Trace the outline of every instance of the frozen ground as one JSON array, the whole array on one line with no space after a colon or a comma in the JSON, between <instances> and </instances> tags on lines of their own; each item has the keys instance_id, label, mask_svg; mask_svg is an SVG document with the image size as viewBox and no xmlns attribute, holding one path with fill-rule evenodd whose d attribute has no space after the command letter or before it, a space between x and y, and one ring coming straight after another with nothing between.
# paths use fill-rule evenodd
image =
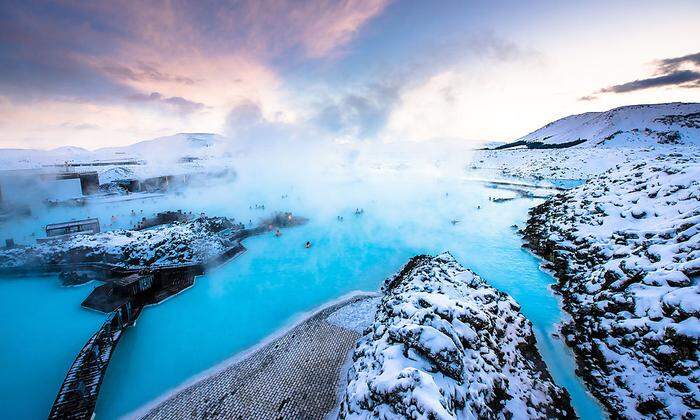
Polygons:
<instances>
[{"instance_id":1,"label":"frozen ground","mask_svg":"<svg viewBox=\"0 0 700 420\"><path fill-rule=\"evenodd\" d=\"M657 157L675 153L684 154L692 154L700 152L700 147L692 146L668 146L659 145L647 147L596 147L592 148L580 147L561 149L533 149L481 150L473 153L469 168L475 172L486 171L509 177L515 177L536 180L540 179L553 180L586 180L624 163L640 161L649 161Z\"/></svg>"},{"instance_id":2,"label":"frozen ground","mask_svg":"<svg viewBox=\"0 0 700 420\"><path fill-rule=\"evenodd\" d=\"M396 274L385 281L382 287L383 296L373 323L356 347L348 377L349 382L340 408L339 418L430 418L435 419L468 418L560 418L574 417L568 393L554 384L535 345L535 339L530 322L521 314L519 305L508 295L493 288L471 271L462 268L448 252L435 257L415 256Z\"/></svg>"},{"instance_id":3,"label":"frozen ground","mask_svg":"<svg viewBox=\"0 0 700 420\"><path fill-rule=\"evenodd\" d=\"M550 262L546 265L557 273L558 289L563 295L565 309L573 318L562 327L566 341L575 351L579 360L579 369L599 399L610 411L626 418L696 418L700 413L700 366L698 361L700 345L700 288L697 281L700 270L700 155L687 149L684 153L673 153L627 163L591 179L585 185L566 192L533 209L524 234L532 249Z\"/></svg>"}]
</instances>

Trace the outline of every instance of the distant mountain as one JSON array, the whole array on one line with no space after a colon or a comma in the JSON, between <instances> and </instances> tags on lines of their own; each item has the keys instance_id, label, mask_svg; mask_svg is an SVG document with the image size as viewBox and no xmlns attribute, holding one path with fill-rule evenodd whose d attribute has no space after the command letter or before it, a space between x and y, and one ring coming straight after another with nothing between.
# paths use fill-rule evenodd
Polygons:
<instances>
[{"instance_id":1,"label":"distant mountain","mask_svg":"<svg viewBox=\"0 0 700 420\"><path fill-rule=\"evenodd\" d=\"M47 151L50 153L65 155L79 155L89 153L88 150L80 147L72 146L64 146L56 148Z\"/></svg>"},{"instance_id":2,"label":"distant mountain","mask_svg":"<svg viewBox=\"0 0 700 420\"><path fill-rule=\"evenodd\" d=\"M526 147L531 149L577 147L623 147L646 146L663 144L700 145L700 103L670 103L666 104L638 105L620 107L603 112L592 112L570 116L557 120L510 143L496 147L494 149L504 149L516 147Z\"/></svg>"},{"instance_id":3,"label":"distant mountain","mask_svg":"<svg viewBox=\"0 0 700 420\"><path fill-rule=\"evenodd\" d=\"M65 146L49 150L27 149L0 149L0 168L7 169L25 169L38 168L48 165L60 165L66 163L124 160L134 159L147 161L151 163L168 163L222 156L229 150L231 144L226 137L211 133L181 133L170 136L166 136L139 142L128 146L103 148L91 151L79 147Z\"/></svg>"},{"instance_id":4,"label":"distant mountain","mask_svg":"<svg viewBox=\"0 0 700 420\"><path fill-rule=\"evenodd\" d=\"M211 133L179 133L174 135L161 137L150 140L142 141L128 146L118 147L113 147L98 149L94 153L98 155L126 155L145 158L154 157L164 160L170 158L179 158L191 155L199 156L208 149L213 149L227 144L227 138L217 134Z\"/></svg>"}]
</instances>

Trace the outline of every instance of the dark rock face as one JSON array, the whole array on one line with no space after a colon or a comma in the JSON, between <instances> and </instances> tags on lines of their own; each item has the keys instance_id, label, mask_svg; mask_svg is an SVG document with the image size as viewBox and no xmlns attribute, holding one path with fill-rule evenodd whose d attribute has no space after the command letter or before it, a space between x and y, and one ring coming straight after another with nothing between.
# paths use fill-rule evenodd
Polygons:
<instances>
[{"instance_id":1,"label":"dark rock face","mask_svg":"<svg viewBox=\"0 0 700 420\"><path fill-rule=\"evenodd\" d=\"M437 419L466 418L575 418L568 393L554 384L537 349L530 322L520 313L518 304L506 294L493 288L477 275L459 265L449 253L434 257L422 255L413 258L394 276L386 280L382 288L383 296L374 322L357 344L339 414L340 418L416 418Z\"/></svg>"},{"instance_id":2,"label":"dark rock face","mask_svg":"<svg viewBox=\"0 0 700 420\"><path fill-rule=\"evenodd\" d=\"M571 314L571 320L563 324L562 331L565 340L577 355L578 371L613 418L697 418L700 414L700 366L698 360L700 345L700 288L695 280L700 272L700 167L697 156L668 155L648 163L629 164L612 170L573 190L567 191L532 209L528 223L523 232L528 247L547 261L543 266L553 271L558 281L555 288L563 297L564 309Z\"/></svg>"}]
</instances>

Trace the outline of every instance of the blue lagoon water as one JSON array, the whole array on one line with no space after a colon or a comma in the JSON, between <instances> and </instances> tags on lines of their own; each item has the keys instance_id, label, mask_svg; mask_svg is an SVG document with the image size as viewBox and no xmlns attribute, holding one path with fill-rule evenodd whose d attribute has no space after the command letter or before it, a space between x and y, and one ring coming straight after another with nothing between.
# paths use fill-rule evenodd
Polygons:
<instances>
[{"instance_id":1,"label":"blue lagoon water","mask_svg":"<svg viewBox=\"0 0 700 420\"><path fill-rule=\"evenodd\" d=\"M488 197L506 194L466 180L431 177L419 180L389 175L372 182L351 178L321 187L322 193L289 184L263 190L246 188L244 182L189 192L183 195L77 209L44 211L33 224L88 212L117 227L131 224L130 210L150 212L176 208L254 221L274 210L288 210L310 218L308 225L285 230L279 239L270 234L247 239L248 252L197 279L195 286L164 303L146 308L135 327L126 331L114 355L102 387L96 411L97 419L111 419L127 415L196 375L253 346L315 307L355 290L377 291L383 279L401 267L410 257L420 253L435 254L449 249L460 262L515 298L533 324L540 349L556 381L571 392L575 407L582 418L600 418L603 414L575 376L573 359L562 343L552 336L563 314L548 287L553 278L538 269L539 261L521 248L521 241L513 225L524 226L528 209L537 201L521 199L495 204ZM104 317L78 307L92 286L61 288L54 277L0 280L0 326L4 344L0 349L3 376L0 380L0 411L12 418L45 418L71 360ZM37 228L29 222L9 233L28 241ZM266 211L251 210L252 204L265 204ZM365 210L362 216L352 215L358 206ZM303 248L306 241L314 243L311 249ZM112 213L119 217L111 223Z\"/></svg>"}]
</instances>

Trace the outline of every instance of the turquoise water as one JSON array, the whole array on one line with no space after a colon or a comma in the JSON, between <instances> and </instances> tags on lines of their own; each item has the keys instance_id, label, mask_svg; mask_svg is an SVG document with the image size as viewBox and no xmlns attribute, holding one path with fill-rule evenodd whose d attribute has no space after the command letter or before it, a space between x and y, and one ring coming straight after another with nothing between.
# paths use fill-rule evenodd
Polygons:
<instances>
[{"instance_id":1,"label":"turquoise water","mask_svg":"<svg viewBox=\"0 0 700 420\"><path fill-rule=\"evenodd\" d=\"M272 189L245 188L245 182L144 202L89 207L88 211L108 221L111 214L118 214L117 224L128 224L131 205L147 212L175 208L239 217L242 221L255 220L273 209L288 210L312 218L308 225L286 230L280 239L268 234L246 240L247 253L199 278L194 287L158 306L146 308L134 328L129 329L118 346L106 376L96 411L97 418L113 419L128 414L207 369L252 346L294 320L299 315L354 290L377 290L382 280L417 253L437 253L449 249L461 263L477 272L493 285L511 294L522 306L523 313L533 322L541 351L557 382L568 389L582 418L601 418L601 412L573 373L573 360L564 346L551 336L562 315L555 297L547 290L552 278L538 269L538 261L523 249L513 224L523 226L528 209L537 201L520 199L502 203L489 202L489 196L499 193L478 183L435 177L416 179L386 174L371 181L352 178L307 188L264 181ZM59 288L54 278L1 281L0 300L3 339L12 345L1 348L4 377L0 383L3 412L14 418L44 418L73 357L104 317L79 308L79 303L92 287ZM40 219L57 218L82 211L73 209L39 215ZM25 238L31 228L28 223L23 231L16 227L12 234ZM265 203L267 212L249 209L255 203ZM356 207L365 208L362 217L351 214ZM302 246L308 240L314 244L310 250ZM47 351L47 336L54 338Z\"/></svg>"},{"instance_id":2,"label":"turquoise water","mask_svg":"<svg viewBox=\"0 0 700 420\"><path fill-rule=\"evenodd\" d=\"M69 367L85 343L104 321L104 315L81 309L80 303L89 291L89 286L62 288L55 277L41 277L39 278L3 279L0 283L0 335L2 342L0 350L0 413L6 419L46 418L58 390Z\"/></svg>"}]
</instances>

